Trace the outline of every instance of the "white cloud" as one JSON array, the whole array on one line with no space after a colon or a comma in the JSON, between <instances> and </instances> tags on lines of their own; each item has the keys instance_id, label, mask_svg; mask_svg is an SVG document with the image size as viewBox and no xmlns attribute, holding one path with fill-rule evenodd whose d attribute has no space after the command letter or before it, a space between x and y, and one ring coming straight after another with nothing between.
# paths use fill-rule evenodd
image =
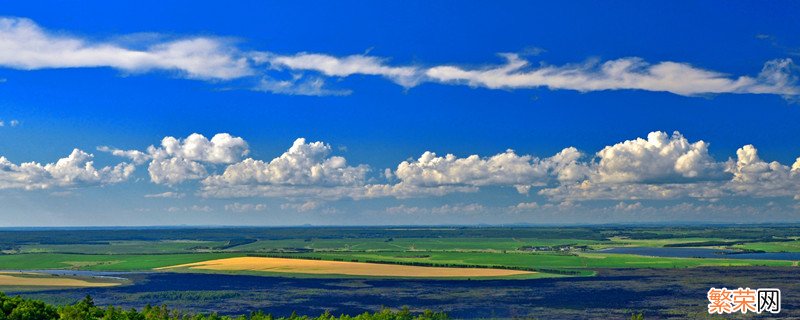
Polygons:
<instances>
[{"instance_id":1,"label":"white cloud","mask_svg":"<svg viewBox=\"0 0 800 320\"><path fill-rule=\"evenodd\" d=\"M168 191L166 192L155 194L147 194L143 197L148 198L181 198L185 197L185 194L183 193L176 192L172 191Z\"/></svg>"},{"instance_id":2,"label":"white cloud","mask_svg":"<svg viewBox=\"0 0 800 320\"><path fill-rule=\"evenodd\" d=\"M755 197L784 197L800 195L800 165L795 169L774 161L769 163L761 160L754 145L747 145L737 150L737 159L718 163L708 153L708 144L702 141L691 143L677 132L668 138L664 132L653 132L645 139L630 140L607 147L597 153L598 162L582 164L592 172L585 179L573 182L565 182L555 187L542 189L538 193L554 200L589 200L606 199L621 200L693 198L714 200L724 197L742 196Z\"/></svg>"},{"instance_id":3,"label":"white cloud","mask_svg":"<svg viewBox=\"0 0 800 320\"><path fill-rule=\"evenodd\" d=\"M163 158L172 157L195 161L217 164L223 164L236 162L243 156L249 153L248 144L241 138L225 133L216 134L211 140L200 134L194 133L183 139L179 139L169 136L162 139L161 148L149 148L148 152L156 158Z\"/></svg>"},{"instance_id":4,"label":"white cloud","mask_svg":"<svg viewBox=\"0 0 800 320\"><path fill-rule=\"evenodd\" d=\"M262 56L262 60L268 63L275 68L286 68L292 70L311 70L316 71L328 76L341 77L345 77L358 74L367 75L383 76L395 82L404 87L412 87L417 85L422 79L422 74L418 68L410 66L404 66L394 67L386 64L386 59L371 56L361 55L353 55L342 57L336 57L324 54L308 53L299 53L294 55L286 56L271 54L266 54Z\"/></svg>"},{"instance_id":5,"label":"white cloud","mask_svg":"<svg viewBox=\"0 0 800 320\"><path fill-rule=\"evenodd\" d=\"M245 185L278 185L301 186L359 186L364 184L366 172L370 169L363 165L354 167L348 166L345 158L337 156L328 157L331 152L331 147L323 142L306 143L305 138L298 138L293 144L290 149L279 157L267 162L250 158L229 166L225 170L223 174L209 177L202 182L207 187Z\"/></svg>"},{"instance_id":6,"label":"white cloud","mask_svg":"<svg viewBox=\"0 0 800 320\"><path fill-rule=\"evenodd\" d=\"M125 181L131 176L135 169L134 165L123 162L112 167L108 166L97 169L94 164L92 155L78 149L74 149L67 157L60 159L54 163L49 163L44 165L34 162L28 162L17 165L11 162L5 157L0 157L0 189L23 189L27 190L46 189L57 187L76 187L90 185L102 185L113 184Z\"/></svg>"},{"instance_id":7,"label":"white cloud","mask_svg":"<svg viewBox=\"0 0 800 320\"><path fill-rule=\"evenodd\" d=\"M405 192L410 195L414 193L425 194L437 194L431 191L439 190L438 194L453 192L477 191L477 187L494 186L507 186L514 187L520 194L527 194L532 187L543 186L555 178L559 180L575 180L588 174L589 169L578 163L578 159L582 157L582 153L572 147L564 149L552 157L542 159L529 155L518 155L512 150L488 157L473 155L463 158L459 158L451 154L441 157L427 150L420 158L413 162L402 161L392 175L401 181L392 188L408 190L412 189L416 192ZM391 193L397 194L402 190L397 190ZM458 190L451 187L463 187Z\"/></svg>"},{"instance_id":8,"label":"white cloud","mask_svg":"<svg viewBox=\"0 0 800 320\"><path fill-rule=\"evenodd\" d=\"M106 146L97 147L97 151L105 152L109 153L115 156L129 158L134 164L139 165L143 164L152 159L151 155L141 151L137 150L125 150L117 149Z\"/></svg>"},{"instance_id":9,"label":"white cloud","mask_svg":"<svg viewBox=\"0 0 800 320\"><path fill-rule=\"evenodd\" d=\"M732 194L767 197L774 196L795 196L800 195L800 169L796 168L797 162L791 167L787 166L775 161L769 163L762 160L758 155L757 149L751 145L747 145L737 150L737 161L728 160L726 171L733 174L733 178L725 186Z\"/></svg>"},{"instance_id":10,"label":"white cloud","mask_svg":"<svg viewBox=\"0 0 800 320\"><path fill-rule=\"evenodd\" d=\"M508 207L511 212L522 212L533 211L541 208L541 204L540 206L537 202L521 202L516 205Z\"/></svg>"},{"instance_id":11,"label":"white cloud","mask_svg":"<svg viewBox=\"0 0 800 320\"><path fill-rule=\"evenodd\" d=\"M718 178L721 172L722 165L714 161L708 153L708 144L702 141L691 143L679 133L675 132L671 137L663 132L651 132L646 139L638 138L606 147L597 153L599 160L592 180L599 182L665 182L683 180L698 180Z\"/></svg>"},{"instance_id":12,"label":"white cloud","mask_svg":"<svg viewBox=\"0 0 800 320\"><path fill-rule=\"evenodd\" d=\"M108 67L130 72L144 72L154 70L167 70L176 71L189 78L226 80L248 76L253 73L247 59L234 47L219 39L200 37L189 38L152 44L142 49L127 48L118 43L92 41L79 37L44 30L30 19L5 17L0 19L0 65L11 68L26 70L57 68L79 68Z\"/></svg>"},{"instance_id":13,"label":"white cloud","mask_svg":"<svg viewBox=\"0 0 800 320\"><path fill-rule=\"evenodd\" d=\"M314 210L320 207L322 203L318 201L306 201L301 203L285 203L281 205L281 209L287 210L288 209L294 210L298 212L306 212Z\"/></svg>"},{"instance_id":14,"label":"white cloud","mask_svg":"<svg viewBox=\"0 0 800 320\"><path fill-rule=\"evenodd\" d=\"M436 207L423 207L400 205L386 208L385 212L389 214L418 215L438 215L461 214L473 214L486 212L487 208L481 204L473 203L471 204L456 204L452 205L448 204Z\"/></svg>"},{"instance_id":15,"label":"white cloud","mask_svg":"<svg viewBox=\"0 0 800 320\"><path fill-rule=\"evenodd\" d=\"M7 125L10 127L15 127L19 125L21 123L17 120L11 120L7 122L1 119L0 120L0 127L4 127Z\"/></svg>"},{"instance_id":16,"label":"white cloud","mask_svg":"<svg viewBox=\"0 0 800 320\"><path fill-rule=\"evenodd\" d=\"M264 204L242 203L236 202L231 204L226 204L224 207L225 211L236 212L246 212L265 211L268 207Z\"/></svg>"},{"instance_id":17,"label":"white cloud","mask_svg":"<svg viewBox=\"0 0 800 320\"><path fill-rule=\"evenodd\" d=\"M465 158L459 158L451 154L441 157L430 151L425 152L414 162L404 161L399 164L394 174L402 182L410 185L419 186L461 185L472 186L509 185L529 185L546 177L547 168L541 166L537 158L530 156L519 156L513 150L509 150L504 153L495 155L487 158L482 158L477 155L472 155Z\"/></svg>"},{"instance_id":18,"label":"white cloud","mask_svg":"<svg viewBox=\"0 0 800 320\"><path fill-rule=\"evenodd\" d=\"M199 180L209 175L206 165L225 164L236 162L249 153L248 145L244 139L225 133L216 134L210 140L201 134L193 133L183 140L169 136L162 139L160 147L150 146L146 152L135 150L126 150L116 149L104 146L98 147L100 151L108 152L116 156L130 158L135 164L142 164L150 160L148 170L152 182L159 184L175 185L188 180Z\"/></svg>"},{"instance_id":19,"label":"white cloud","mask_svg":"<svg viewBox=\"0 0 800 320\"><path fill-rule=\"evenodd\" d=\"M612 208L617 211L622 211L626 212L633 211L642 210L643 206L641 202L628 203L622 202L620 202Z\"/></svg>"},{"instance_id":20,"label":"white cloud","mask_svg":"<svg viewBox=\"0 0 800 320\"><path fill-rule=\"evenodd\" d=\"M384 77L408 89L424 82L434 82L450 84L461 84L492 89L525 89L543 87L553 90L573 90L583 92L610 90L637 90L669 92L686 96L727 93L776 94L789 98L800 95L800 89L797 85L797 67L790 58L767 61L758 76L743 76L733 77L720 72L702 69L686 63L668 61L651 64L638 57L630 57L602 62L593 61L577 64L532 67L530 62L513 53L499 54L507 60L503 65L469 69L453 65L439 65L426 68L415 66L392 66L387 63L388 59L364 55L354 55L339 57L318 53L300 53L293 55L278 55L270 53L260 53L256 61L269 63L275 69L295 71L314 71L330 77L346 77L354 75L372 75ZM292 81L268 82L272 92L298 94L289 89L294 86ZM298 91L322 92L322 83L313 90L303 89ZM298 88L307 87L307 83L301 83Z\"/></svg>"},{"instance_id":21,"label":"white cloud","mask_svg":"<svg viewBox=\"0 0 800 320\"><path fill-rule=\"evenodd\" d=\"M227 80L245 78L256 84L250 88L257 91L294 95L348 95L350 90L337 90L325 88L325 80L330 77L341 78L359 75L383 77L406 88L429 82L508 90L544 87L553 90L573 90L583 92L610 90L638 90L666 92L687 96L729 93L744 94L776 94L792 100L800 94L796 66L790 58L767 61L757 76L731 76L722 72L704 69L687 63L667 61L649 63L638 57L627 57L601 62L595 61L557 66L542 64L537 67L517 54L500 54L507 60L504 64L473 68L454 65L391 65L390 59L362 54L338 56L322 53L277 54L269 51L250 51L239 49L233 42L220 38L199 36L171 39L156 34L144 40L136 36L117 36L112 40L103 41L44 29L31 20L23 18L3 17L0 21L0 67L28 70L60 68L90 68L105 67L133 73L161 70L175 72L186 78L206 80Z\"/></svg>"},{"instance_id":22,"label":"white cloud","mask_svg":"<svg viewBox=\"0 0 800 320\"><path fill-rule=\"evenodd\" d=\"M152 160L147 168L152 182L158 184L162 184L173 185L181 183L188 180L196 180L201 179L207 176L206 168L200 163L182 158L161 158Z\"/></svg>"},{"instance_id":23,"label":"white cloud","mask_svg":"<svg viewBox=\"0 0 800 320\"><path fill-rule=\"evenodd\" d=\"M321 77L306 77L298 75L289 80L278 80L265 76L253 90L257 91L261 91L279 94L310 96L344 96L349 95L353 92L349 90L336 90L325 88L325 79Z\"/></svg>"},{"instance_id":24,"label":"white cloud","mask_svg":"<svg viewBox=\"0 0 800 320\"><path fill-rule=\"evenodd\" d=\"M193 206L183 207L179 207L175 206L169 207L165 210L170 213L185 212L213 212L214 210L213 208L207 205L199 206L201 205L191 205Z\"/></svg>"},{"instance_id":25,"label":"white cloud","mask_svg":"<svg viewBox=\"0 0 800 320\"><path fill-rule=\"evenodd\" d=\"M553 156L541 159L530 155L519 155L511 150L491 156L472 155L461 158L451 154L440 156L427 150L416 160L402 161L394 171L388 169L374 177L368 178L371 169L366 165L350 166L344 157L332 156L331 145L321 142L308 142L302 138L297 139L287 151L270 161L249 158L239 161L249 151L245 140L226 134L219 134L210 140L196 133L184 139L165 137L159 147L150 146L147 152L102 147L98 149L142 163L150 162L148 170L153 183L173 185L189 180L201 180L199 196L219 198L263 197L290 199L283 209L293 208L303 211L298 203L308 208L316 203L347 198L356 200L391 197L399 199L442 196L454 193L475 193L486 187L514 188L518 193L527 194L532 190L551 201L561 203L558 208L575 208L577 201L596 200L629 201L634 204L640 200L697 199L712 201L728 197L800 197L800 158L791 166L760 160L755 147L749 145L737 150L737 157L726 162L717 161L710 156L707 142L701 141L691 142L677 131L671 135L656 131L642 138L625 141L604 147L589 160L574 147L568 147ZM511 207L517 211L545 208L549 205L530 202Z\"/></svg>"},{"instance_id":26,"label":"white cloud","mask_svg":"<svg viewBox=\"0 0 800 320\"><path fill-rule=\"evenodd\" d=\"M492 89L518 89L544 87L554 90L563 89L583 92L609 90L622 90L627 89L669 92L686 96L723 93L741 93L774 94L792 96L800 94L796 78L793 74L796 68L791 59L775 60L766 63L761 73L756 77L741 76L733 78L723 73L701 69L686 63L672 62L647 63L643 59L635 57L617 59L600 63L592 62L559 66L550 66L530 67L530 63L516 54L501 54L507 60L505 65L474 69L467 69L456 66L436 66L426 70L426 76L434 81L484 87Z\"/></svg>"}]
</instances>

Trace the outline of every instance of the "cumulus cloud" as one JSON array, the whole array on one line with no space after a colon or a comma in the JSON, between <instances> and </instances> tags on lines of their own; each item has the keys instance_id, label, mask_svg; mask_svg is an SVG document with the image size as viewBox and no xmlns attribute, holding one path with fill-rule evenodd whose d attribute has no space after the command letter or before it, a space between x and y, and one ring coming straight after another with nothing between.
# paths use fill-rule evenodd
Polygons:
<instances>
[{"instance_id":1,"label":"cumulus cloud","mask_svg":"<svg viewBox=\"0 0 800 320\"><path fill-rule=\"evenodd\" d=\"M737 150L737 160L728 160L726 171L733 174L733 179L724 185L731 193L739 195L758 196L796 196L800 195L800 169L797 162L791 167L782 164L776 161L768 162L763 161L758 155L757 149L751 145L747 145Z\"/></svg>"},{"instance_id":2,"label":"cumulus cloud","mask_svg":"<svg viewBox=\"0 0 800 320\"><path fill-rule=\"evenodd\" d=\"M513 186L519 193L527 194L531 188L543 186L555 178L559 180L575 180L588 174L589 169L577 162L584 155L572 146L564 149L552 157L542 159L529 155L518 155L512 149L500 154L487 157L471 155L463 159L451 154L441 157L432 152L427 151L415 161L402 161L391 175L401 181L393 188L398 189L402 188L420 191L429 190L421 194L446 187L463 187L461 188L450 188L453 192L476 191L477 187L492 186Z\"/></svg>"},{"instance_id":3,"label":"cumulus cloud","mask_svg":"<svg viewBox=\"0 0 800 320\"><path fill-rule=\"evenodd\" d=\"M493 173L480 173L481 167L507 165L517 162L521 167L528 157L521 160L515 160L516 155L499 155L486 161L482 159L461 161L451 159L456 164L445 164L443 171L447 171L446 167L451 167L451 176L438 181L429 181L427 171L436 170L427 168L431 164L425 159L437 157L430 153L423 154L422 162L400 164L396 174L401 181L397 183L368 183L366 176L371 171L367 165L350 166L344 157L330 155L332 147L324 142L308 142L303 138L298 138L293 144L291 148L280 156L269 161L258 160L249 158L237 163L227 166L221 174L211 175L203 180L201 194L208 197L278 197L299 198L312 197L317 199L334 200L343 198L362 199L386 197L405 198L442 195L455 192L476 192L478 186L500 184L507 179L511 179L511 173L506 173L506 178L491 178L492 174L501 175L500 169ZM465 168L472 165L478 168ZM510 160L502 160L506 156ZM463 173L465 177L457 176Z\"/></svg>"},{"instance_id":4,"label":"cumulus cloud","mask_svg":"<svg viewBox=\"0 0 800 320\"><path fill-rule=\"evenodd\" d=\"M330 145L320 142L306 143L305 138L298 138L292 145L289 150L269 162L249 158L235 164L228 166L222 174L209 177L202 182L206 186L243 185L281 185L304 186L354 186L363 185L368 167L364 165L353 167L348 165L345 158L337 156L328 157L332 151Z\"/></svg>"},{"instance_id":5,"label":"cumulus cloud","mask_svg":"<svg viewBox=\"0 0 800 320\"><path fill-rule=\"evenodd\" d=\"M194 133L184 139L180 139L169 136L162 139L161 144L161 148L149 148L148 151L154 158L168 158L172 157L195 161L218 164L231 163L237 161L243 156L249 153L248 146L244 139L225 133L216 134L211 140L200 134Z\"/></svg>"},{"instance_id":6,"label":"cumulus cloud","mask_svg":"<svg viewBox=\"0 0 800 320\"><path fill-rule=\"evenodd\" d=\"M530 156L519 156L512 150L505 151L507 152L486 158L482 158L477 155L472 155L465 158L459 158L452 154L441 157L430 151L424 153L414 162L404 161L399 164L394 174L399 179L405 183L420 186L457 185L485 186L490 185L507 185L528 184L544 177L547 173L546 169L539 165L538 159Z\"/></svg>"},{"instance_id":7,"label":"cumulus cloud","mask_svg":"<svg viewBox=\"0 0 800 320\"><path fill-rule=\"evenodd\" d=\"M243 77L253 73L247 59L234 47L219 39L203 37L188 38L152 44L140 49L126 47L119 43L91 41L83 38L45 30L29 19L5 17L0 19L0 65L5 67L26 70L61 68L82 68L107 67L129 72L143 72L155 70L176 71L188 78L225 80Z\"/></svg>"},{"instance_id":8,"label":"cumulus cloud","mask_svg":"<svg viewBox=\"0 0 800 320\"><path fill-rule=\"evenodd\" d=\"M708 153L708 144L702 141L691 143L676 131L670 138L664 132L651 132L646 139L635 139L609 146L597 153L599 161L582 164L591 171L584 179L540 190L540 194L555 200L591 200L606 199L619 200L692 198L712 200L731 196L768 197L795 196L800 194L800 165L795 163L793 168L775 161L766 163L758 155L757 149L749 144L737 150L736 158L723 162L716 161Z\"/></svg>"},{"instance_id":9,"label":"cumulus cloud","mask_svg":"<svg viewBox=\"0 0 800 320\"><path fill-rule=\"evenodd\" d=\"M148 147L146 152L137 150L124 150L103 146L98 148L98 150L111 153L112 155L129 158L136 164L142 164L150 161L148 170L152 182L159 184L175 185L188 180L196 180L204 178L208 175L207 165L229 164L237 161L249 153L249 147L245 140L239 137L235 137L227 133L216 134L211 140L200 134L194 133L183 139L176 138L170 136L163 138L159 147L153 146Z\"/></svg>"},{"instance_id":10,"label":"cumulus cloud","mask_svg":"<svg viewBox=\"0 0 800 320\"><path fill-rule=\"evenodd\" d=\"M26 190L47 189L58 187L75 187L91 185L103 185L119 183L128 180L135 170L134 164L122 163L112 166L98 168L94 167L93 155L75 148L68 156L53 163L41 164L34 162L28 162L17 165L11 162L5 157L0 157L0 189L22 189Z\"/></svg>"},{"instance_id":11,"label":"cumulus cloud","mask_svg":"<svg viewBox=\"0 0 800 320\"><path fill-rule=\"evenodd\" d=\"M603 182L665 182L683 180L716 178L720 176L721 164L717 163L708 153L708 144L701 140L691 143L677 131L671 137L663 132L651 132L646 139L638 138L634 140L630 140L606 147L597 153L600 162L596 165L594 181Z\"/></svg>"},{"instance_id":12,"label":"cumulus cloud","mask_svg":"<svg viewBox=\"0 0 800 320\"><path fill-rule=\"evenodd\" d=\"M550 203L524 202L508 208L515 212L545 209L557 202L559 210L579 206L577 202L591 200L615 200L634 205L642 200L695 199L714 201L728 197L800 197L800 157L791 166L762 160L754 146L747 145L737 150L736 158L725 161L715 160L709 153L709 144L702 140L691 141L678 132L672 134L656 131L642 137L605 146L590 157L572 146L546 158L518 154L512 150L489 156L470 155L462 158L451 154L440 156L430 151L423 152L419 159L402 161L396 168L373 173L367 165L350 165L344 157L332 155L332 146L323 142L308 142L303 138L298 138L286 152L268 161L249 158L241 160L249 152L247 143L243 139L226 134L217 134L210 140L196 133L184 139L169 137L163 139L160 146L150 146L146 152L102 147L97 149L131 159L136 165L149 162L148 170L152 183L174 185L189 180L200 180L199 196L216 198L279 197L290 200L282 207L303 211L311 210L323 202L346 198L353 199L438 197L456 193L473 193L487 187L510 188L524 195L532 191L546 198ZM118 168L129 168L133 171L133 164L121 164ZM76 175L62 174L53 169L54 174L71 177ZM23 171L16 166L11 172Z\"/></svg>"}]
</instances>

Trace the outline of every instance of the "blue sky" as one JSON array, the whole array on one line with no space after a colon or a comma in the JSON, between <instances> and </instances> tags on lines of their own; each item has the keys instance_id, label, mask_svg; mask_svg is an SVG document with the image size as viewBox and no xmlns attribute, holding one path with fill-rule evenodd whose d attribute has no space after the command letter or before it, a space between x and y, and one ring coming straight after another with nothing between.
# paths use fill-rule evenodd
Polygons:
<instances>
[{"instance_id":1,"label":"blue sky","mask_svg":"<svg viewBox=\"0 0 800 320\"><path fill-rule=\"evenodd\" d=\"M800 125L798 66L800 55L800 5L790 2L670 2L666 3L580 2L572 4L501 1L452 5L427 1L379 3L339 2L239 2L232 4L193 2L57 2L42 6L16 0L0 8L0 201L0 226L224 224L228 225L512 223L715 222L797 221L800 216Z\"/></svg>"}]
</instances>

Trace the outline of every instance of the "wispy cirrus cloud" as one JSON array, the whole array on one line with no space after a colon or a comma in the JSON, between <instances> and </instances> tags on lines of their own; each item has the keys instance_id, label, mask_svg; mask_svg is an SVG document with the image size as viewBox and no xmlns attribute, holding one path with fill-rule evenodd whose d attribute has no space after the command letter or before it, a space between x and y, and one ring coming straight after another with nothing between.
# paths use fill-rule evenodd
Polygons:
<instances>
[{"instance_id":1,"label":"wispy cirrus cloud","mask_svg":"<svg viewBox=\"0 0 800 320\"><path fill-rule=\"evenodd\" d=\"M0 19L0 65L10 68L25 70L64 68L84 68L107 67L135 73L157 70L176 71L188 78L211 80L227 80L252 75L253 71L246 56L233 46L222 39L205 37L193 37L151 44L145 48L137 49L110 41L93 41L82 37L47 31L29 19L5 17Z\"/></svg>"},{"instance_id":2,"label":"wispy cirrus cloud","mask_svg":"<svg viewBox=\"0 0 800 320\"><path fill-rule=\"evenodd\" d=\"M267 62L274 68L280 69L317 71L326 76L339 77L347 77L353 75L362 75L381 76L387 78L400 85L409 88L418 85L424 78L420 68L412 66L392 66L388 64L388 59L364 55L352 55L340 57L316 53L300 53L293 55L280 55L269 53L261 56L260 61Z\"/></svg>"},{"instance_id":3,"label":"wispy cirrus cloud","mask_svg":"<svg viewBox=\"0 0 800 320\"><path fill-rule=\"evenodd\" d=\"M427 69L426 76L435 81L446 83L459 83L493 89L515 89L544 87L553 90L573 90L583 92L611 90L636 90L669 92L685 96L726 93L747 94L772 94L792 96L800 94L800 90L797 86L797 78L793 73L797 68L790 58L768 61L756 77L746 76L731 77L723 73L695 67L687 63L671 62L648 63L644 59L636 57L623 58L601 62L597 61L560 66L547 66L531 67L531 63L515 54L502 54L507 62L502 65L471 69L454 66L438 66Z\"/></svg>"},{"instance_id":4,"label":"wispy cirrus cloud","mask_svg":"<svg viewBox=\"0 0 800 320\"><path fill-rule=\"evenodd\" d=\"M44 29L30 19L7 17L0 19L0 67L24 70L107 67L130 73L146 72L159 70L173 72L185 78L212 81L246 80L246 87L252 90L280 94L317 96L348 95L351 91L345 88L330 88L325 79L338 79L361 75L387 79L407 89L426 83L434 83L507 90L545 88L551 90L569 90L581 92L616 90L635 90L671 93L684 96L697 96L719 94L773 94L793 100L800 95L798 83L798 68L790 58L767 61L756 75L731 75L723 71L710 70L684 62L667 61L649 62L640 57L625 57L603 61L597 59L561 65L534 63L515 53L503 53L504 64L477 63L472 67L449 64L436 65L392 63L391 59L363 54L337 56L332 54L304 52L289 54L241 49L234 43L219 37L198 36L164 40L160 37L143 41L98 40Z\"/></svg>"}]
</instances>

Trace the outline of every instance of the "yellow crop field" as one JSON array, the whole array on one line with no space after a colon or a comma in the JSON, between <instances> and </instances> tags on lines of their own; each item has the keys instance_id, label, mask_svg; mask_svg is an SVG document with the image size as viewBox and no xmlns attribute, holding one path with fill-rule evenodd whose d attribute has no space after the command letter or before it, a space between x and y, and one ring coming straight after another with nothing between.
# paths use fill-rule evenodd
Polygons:
<instances>
[{"instance_id":1,"label":"yellow crop field","mask_svg":"<svg viewBox=\"0 0 800 320\"><path fill-rule=\"evenodd\" d=\"M0 273L0 286L9 286L22 287L26 286L47 287L107 287L119 285L121 283L113 282L92 282L75 278L59 277L38 274L24 273L17 273L13 274L9 273Z\"/></svg>"},{"instance_id":2,"label":"yellow crop field","mask_svg":"<svg viewBox=\"0 0 800 320\"><path fill-rule=\"evenodd\" d=\"M228 271L254 271L288 273L319 274L364 276L409 277L431 277L435 278L448 277L496 277L531 274L536 272L503 269L430 267L353 262L329 261L318 260L258 257L237 257L192 263L160 268L160 270L180 268L185 268L201 270Z\"/></svg>"}]
</instances>

